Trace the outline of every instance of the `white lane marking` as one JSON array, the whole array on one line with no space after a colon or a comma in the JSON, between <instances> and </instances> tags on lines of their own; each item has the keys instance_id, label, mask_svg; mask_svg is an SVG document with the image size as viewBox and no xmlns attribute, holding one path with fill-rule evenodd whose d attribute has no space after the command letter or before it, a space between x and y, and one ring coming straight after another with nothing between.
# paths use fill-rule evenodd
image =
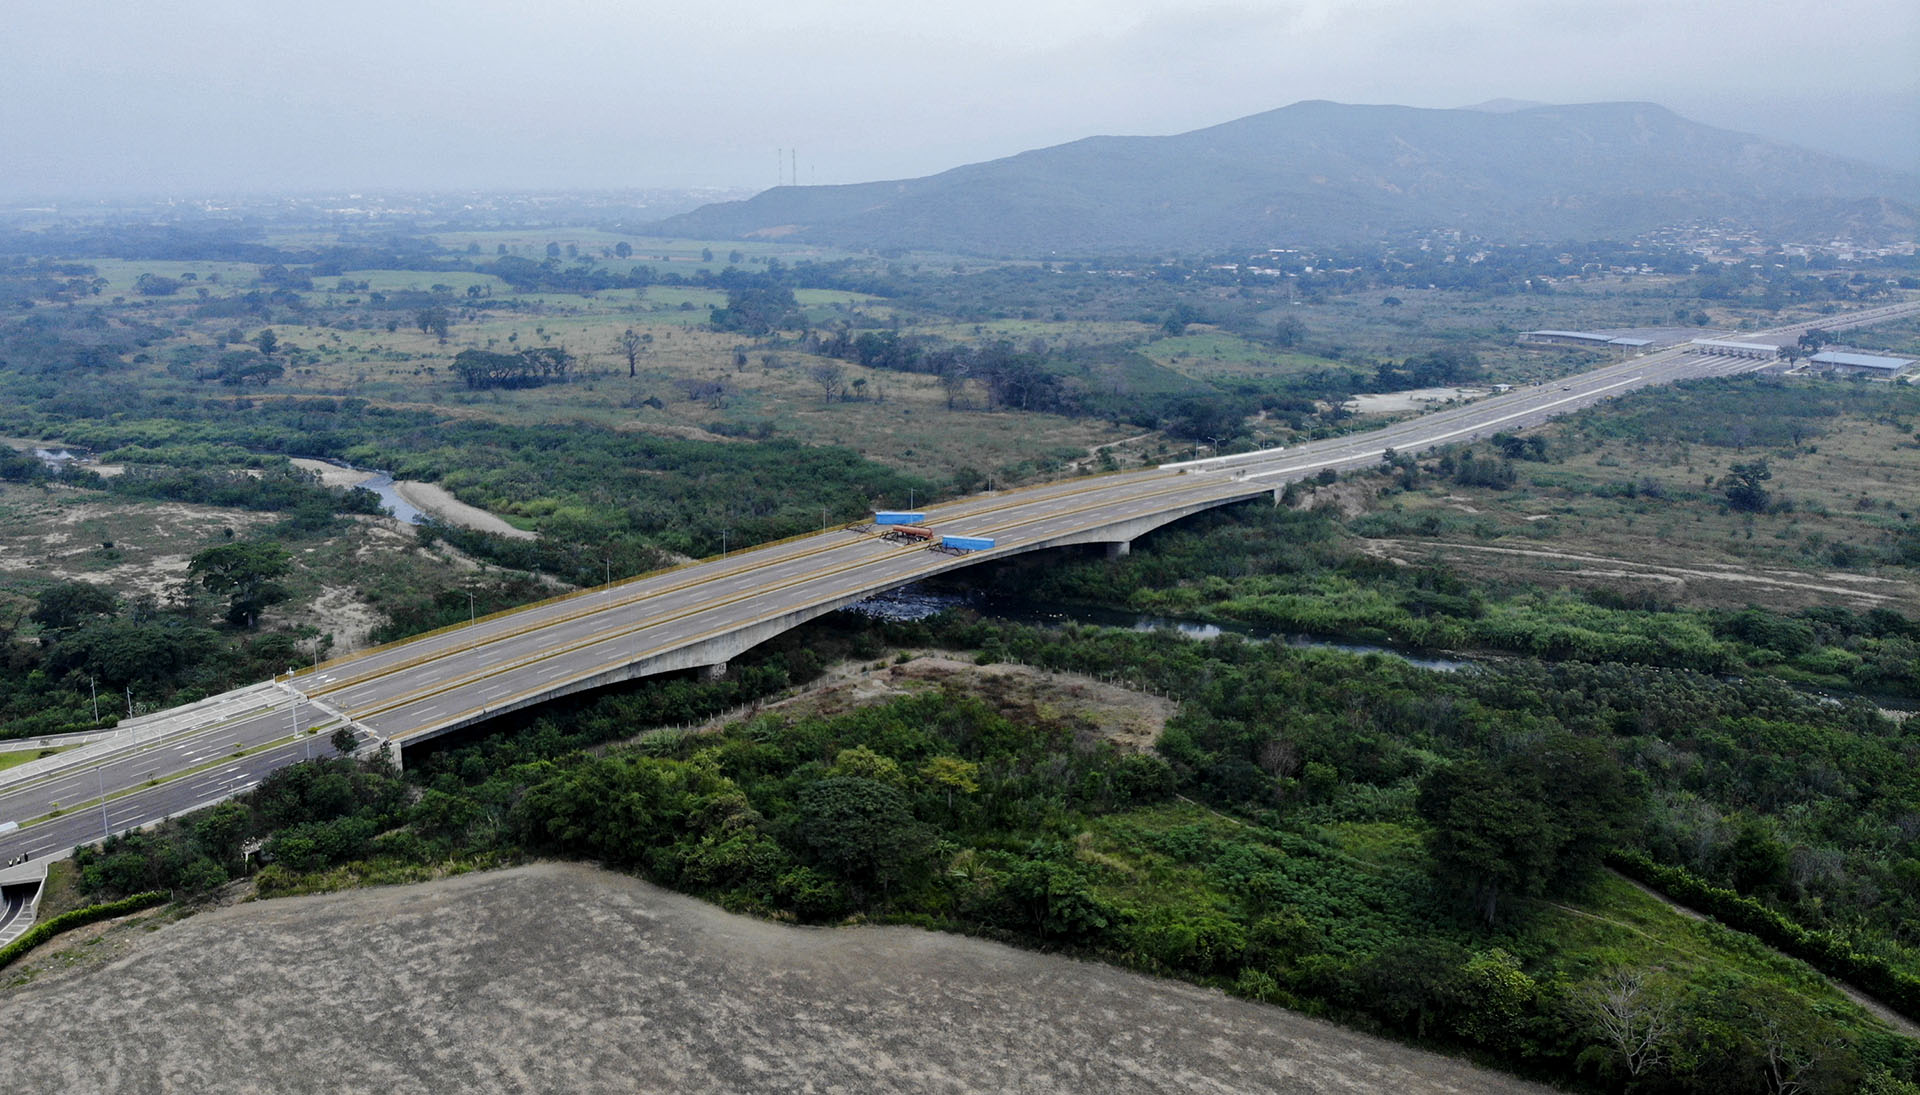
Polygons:
<instances>
[{"instance_id":1,"label":"white lane marking","mask_svg":"<svg viewBox=\"0 0 1920 1095\"><path fill-rule=\"evenodd\" d=\"M1592 397L1606 391L1643 380L1643 374L1524 409L1424 439L1418 439L1413 443L1426 447L1442 443L1451 438L1485 429L1503 422L1544 412L1560 405ZM1384 454L1385 448L1358 452L1313 463L1246 475L1243 479L1252 480L1299 472Z\"/></svg>"}]
</instances>

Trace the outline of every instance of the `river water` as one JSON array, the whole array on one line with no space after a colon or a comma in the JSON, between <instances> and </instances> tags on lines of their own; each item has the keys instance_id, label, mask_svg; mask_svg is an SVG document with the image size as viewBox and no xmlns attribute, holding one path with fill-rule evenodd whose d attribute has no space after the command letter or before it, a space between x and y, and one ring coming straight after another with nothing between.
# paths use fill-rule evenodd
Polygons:
<instances>
[{"instance_id":1,"label":"river water","mask_svg":"<svg viewBox=\"0 0 1920 1095\"><path fill-rule=\"evenodd\" d=\"M358 468L336 459L291 454L291 458L311 460L335 467L367 474L370 477L354 485L374 492L379 496L389 514L405 524L422 524L426 515L405 500L398 492L393 478L389 472L373 469Z\"/></svg>"},{"instance_id":2,"label":"river water","mask_svg":"<svg viewBox=\"0 0 1920 1095\"><path fill-rule=\"evenodd\" d=\"M911 585L873 596L848 608L852 611L877 618L908 621L924 619L952 608L967 608L989 618L1044 627L1057 627L1070 622L1145 632L1169 630L1199 641L1231 633L1252 641L1275 642L1296 648L1330 650L1359 655L1374 654L1395 658L1420 668L1449 673L1473 667L1474 662L1435 657L1378 645L1274 631L1248 625L1171 618L1089 606L1040 602L985 591L953 592Z\"/></svg>"},{"instance_id":3,"label":"river water","mask_svg":"<svg viewBox=\"0 0 1920 1095\"><path fill-rule=\"evenodd\" d=\"M405 500L397 491L393 478L387 472L376 472L373 477L356 485L379 495L391 515L404 523L411 524L423 524L425 515Z\"/></svg>"}]
</instances>

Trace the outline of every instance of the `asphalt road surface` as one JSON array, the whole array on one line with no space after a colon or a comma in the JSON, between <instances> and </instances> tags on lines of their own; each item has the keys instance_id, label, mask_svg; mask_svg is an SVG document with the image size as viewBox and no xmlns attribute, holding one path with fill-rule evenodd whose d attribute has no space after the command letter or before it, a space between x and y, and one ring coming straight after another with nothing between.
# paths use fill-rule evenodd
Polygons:
<instances>
[{"instance_id":1,"label":"asphalt road surface","mask_svg":"<svg viewBox=\"0 0 1920 1095\"><path fill-rule=\"evenodd\" d=\"M245 791L276 766L328 751L326 734L349 722L364 740L417 741L644 661L759 625L843 603L981 560L1065 542L1098 542L1104 529L1261 495L1328 468L1338 471L1376 464L1388 448L1407 452L1529 427L1632 390L1683 379L1745 373L1769 364L1761 360L1701 354L1683 347L1624 360L1571 378L1509 391L1367 432L1293 447L981 495L926 508L926 523L942 533L996 538L997 547L975 556L954 556L882 539L877 533L834 530L572 595L348 657L134 724L123 741L97 743L0 774L0 823L18 821L22 829L0 837L0 862L26 852L47 855ZM1838 330L1920 313L1919 300L1741 336L1744 341L1790 341L1809 327Z\"/></svg>"}]
</instances>

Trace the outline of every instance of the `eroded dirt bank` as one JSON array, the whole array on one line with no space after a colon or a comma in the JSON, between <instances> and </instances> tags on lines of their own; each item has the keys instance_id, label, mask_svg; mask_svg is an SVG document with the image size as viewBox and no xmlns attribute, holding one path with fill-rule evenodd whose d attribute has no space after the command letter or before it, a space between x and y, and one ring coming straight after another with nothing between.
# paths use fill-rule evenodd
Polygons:
<instances>
[{"instance_id":1,"label":"eroded dirt bank","mask_svg":"<svg viewBox=\"0 0 1920 1095\"><path fill-rule=\"evenodd\" d=\"M10 1084L21 1091L465 1092L469 1091L856 1092L1519 1092L1543 1089L1273 1008L1101 966L906 928L802 929L741 917L628 877L577 865L547 864L417 885L241 905L203 914L150 934L133 929L96 947L113 957L49 973L0 997Z\"/></svg>"}]
</instances>

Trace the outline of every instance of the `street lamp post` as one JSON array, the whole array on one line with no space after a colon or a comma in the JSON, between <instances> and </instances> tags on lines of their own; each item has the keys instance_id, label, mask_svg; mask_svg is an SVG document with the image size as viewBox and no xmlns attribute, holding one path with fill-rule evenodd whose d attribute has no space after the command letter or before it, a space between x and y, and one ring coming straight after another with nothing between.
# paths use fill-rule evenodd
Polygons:
<instances>
[{"instance_id":1,"label":"street lamp post","mask_svg":"<svg viewBox=\"0 0 1920 1095\"><path fill-rule=\"evenodd\" d=\"M477 617L475 611L474 591L469 587L466 591L469 600L470 618L470 627L474 625L477 621Z\"/></svg>"},{"instance_id":2,"label":"street lamp post","mask_svg":"<svg viewBox=\"0 0 1920 1095\"><path fill-rule=\"evenodd\" d=\"M92 703L93 719L97 726L100 720L97 692L97 679L90 675L90 691Z\"/></svg>"},{"instance_id":3,"label":"street lamp post","mask_svg":"<svg viewBox=\"0 0 1920 1095\"><path fill-rule=\"evenodd\" d=\"M727 558L728 549L729 530L722 530L723 545L723 552L722 554L723 560Z\"/></svg>"},{"instance_id":4,"label":"street lamp post","mask_svg":"<svg viewBox=\"0 0 1920 1095\"><path fill-rule=\"evenodd\" d=\"M611 562L610 558L603 559L606 570L605 587L610 589L611 579Z\"/></svg>"},{"instance_id":5,"label":"street lamp post","mask_svg":"<svg viewBox=\"0 0 1920 1095\"><path fill-rule=\"evenodd\" d=\"M107 800L104 784L103 764L96 764L96 773L99 789L102 814L103 834L103 840L110 839L111 833L108 817Z\"/></svg>"}]
</instances>

